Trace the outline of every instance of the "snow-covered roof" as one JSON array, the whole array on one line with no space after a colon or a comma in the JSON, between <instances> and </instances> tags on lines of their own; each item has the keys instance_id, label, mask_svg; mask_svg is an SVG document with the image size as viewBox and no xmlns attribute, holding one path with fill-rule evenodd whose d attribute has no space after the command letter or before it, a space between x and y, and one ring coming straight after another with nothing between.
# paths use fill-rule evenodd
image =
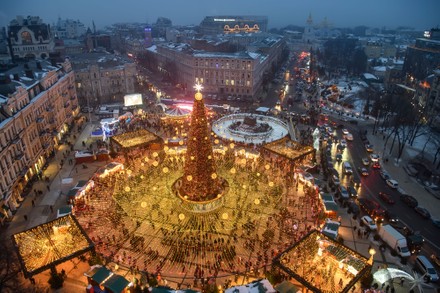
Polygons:
<instances>
[{"instance_id":1,"label":"snow-covered roof","mask_svg":"<svg viewBox=\"0 0 440 293\"><path fill-rule=\"evenodd\" d=\"M387 68L386 66L376 66L372 68L377 72L384 72L388 69Z\"/></svg>"},{"instance_id":2,"label":"snow-covered roof","mask_svg":"<svg viewBox=\"0 0 440 293\"><path fill-rule=\"evenodd\" d=\"M369 80L373 79L371 80L378 80L378 78L372 74L368 73L364 73L363 76L365 79Z\"/></svg>"}]
</instances>

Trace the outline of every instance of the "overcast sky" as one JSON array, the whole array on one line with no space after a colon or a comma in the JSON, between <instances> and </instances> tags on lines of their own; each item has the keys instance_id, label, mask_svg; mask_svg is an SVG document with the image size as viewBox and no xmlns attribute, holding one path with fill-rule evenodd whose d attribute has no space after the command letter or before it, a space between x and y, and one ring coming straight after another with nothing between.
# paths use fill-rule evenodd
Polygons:
<instances>
[{"instance_id":1,"label":"overcast sky","mask_svg":"<svg viewBox=\"0 0 440 293\"><path fill-rule=\"evenodd\" d=\"M93 19L98 29L115 22L144 22L153 23L161 16L170 18L174 25L198 25L205 15L264 15L269 17L269 28L274 27L278 28L290 24L304 26L310 12L315 23L321 23L325 17L335 27L352 27L362 25L377 27L395 28L399 26L407 26L422 30L440 26L440 0L276 0L256 0L250 1L238 0L98 0L0 0L0 26L5 26L18 15L33 15L42 17L45 22L51 24L55 22L58 17L79 20L91 28Z\"/></svg>"}]
</instances>

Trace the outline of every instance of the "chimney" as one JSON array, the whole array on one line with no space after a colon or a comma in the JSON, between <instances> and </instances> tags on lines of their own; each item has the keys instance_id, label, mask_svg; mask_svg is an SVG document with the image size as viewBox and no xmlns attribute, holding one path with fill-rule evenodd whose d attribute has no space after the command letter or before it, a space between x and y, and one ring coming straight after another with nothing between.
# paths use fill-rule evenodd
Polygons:
<instances>
[{"instance_id":1,"label":"chimney","mask_svg":"<svg viewBox=\"0 0 440 293\"><path fill-rule=\"evenodd\" d=\"M25 72L26 77L33 79L34 79L34 75L32 70L30 69L26 69Z\"/></svg>"},{"instance_id":2,"label":"chimney","mask_svg":"<svg viewBox=\"0 0 440 293\"><path fill-rule=\"evenodd\" d=\"M36 67L41 70L42 70L41 62L40 61L36 61Z\"/></svg>"},{"instance_id":3,"label":"chimney","mask_svg":"<svg viewBox=\"0 0 440 293\"><path fill-rule=\"evenodd\" d=\"M20 81L20 79L18 73L14 73L13 78L14 80L19 81Z\"/></svg>"}]
</instances>

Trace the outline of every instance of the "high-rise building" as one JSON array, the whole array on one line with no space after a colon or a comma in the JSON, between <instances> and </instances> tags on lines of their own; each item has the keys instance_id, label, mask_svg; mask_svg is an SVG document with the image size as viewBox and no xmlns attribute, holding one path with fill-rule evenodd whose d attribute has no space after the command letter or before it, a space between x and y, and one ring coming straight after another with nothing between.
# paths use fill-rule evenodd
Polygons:
<instances>
[{"instance_id":1,"label":"high-rise building","mask_svg":"<svg viewBox=\"0 0 440 293\"><path fill-rule=\"evenodd\" d=\"M7 30L9 46L9 53L16 58L30 58L28 59L40 58L44 59L49 57L49 53L53 51L55 45L54 40L50 26L44 23L42 19L37 16L28 16L26 19L21 16L17 16L16 19L12 20L9 25Z\"/></svg>"},{"instance_id":2,"label":"high-rise building","mask_svg":"<svg viewBox=\"0 0 440 293\"><path fill-rule=\"evenodd\" d=\"M428 75L432 74L434 70L439 68L440 64L440 29L432 29L429 31L425 32L424 37L416 39L416 43L414 45L408 46L406 53L403 71L410 77L420 80L425 79Z\"/></svg>"},{"instance_id":3,"label":"high-rise building","mask_svg":"<svg viewBox=\"0 0 440 293\"><path fill-rule=\"evenodd\" d=\"M33 177L40 175L47 160L52 154L65 133L72 124L79 111L74 82L74 76L69 60L54 66L46 61L31 61L17 66L0 75L0 206L0 219L10 216L11 212L15 210L23 199L21 195L23 190Z\"/></svg>"}]
</instances>

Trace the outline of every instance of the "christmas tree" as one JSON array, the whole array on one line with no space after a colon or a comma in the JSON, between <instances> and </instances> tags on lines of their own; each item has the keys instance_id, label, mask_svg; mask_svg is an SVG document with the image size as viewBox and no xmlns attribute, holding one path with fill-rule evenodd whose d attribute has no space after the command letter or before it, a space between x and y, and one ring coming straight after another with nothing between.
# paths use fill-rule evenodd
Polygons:
<instances>
[{"instance_id":1,"label":"christmas tree","mask_svg":"<svg viewBox=\"0 0 440 293\"><path fill-rule=\"evenodd\" d=\"M215 165L210 135L210 131L206 115L206 111L203 100L203 96L200 92L201 86L197 85L191 118L191 122L188 135L186 159L185 158L184 174L182 178L182 185L180 189L180 194L190 201L207 201L216 198L222 191L222 179L217 175Z\"/></svg>"}]
</instances>

